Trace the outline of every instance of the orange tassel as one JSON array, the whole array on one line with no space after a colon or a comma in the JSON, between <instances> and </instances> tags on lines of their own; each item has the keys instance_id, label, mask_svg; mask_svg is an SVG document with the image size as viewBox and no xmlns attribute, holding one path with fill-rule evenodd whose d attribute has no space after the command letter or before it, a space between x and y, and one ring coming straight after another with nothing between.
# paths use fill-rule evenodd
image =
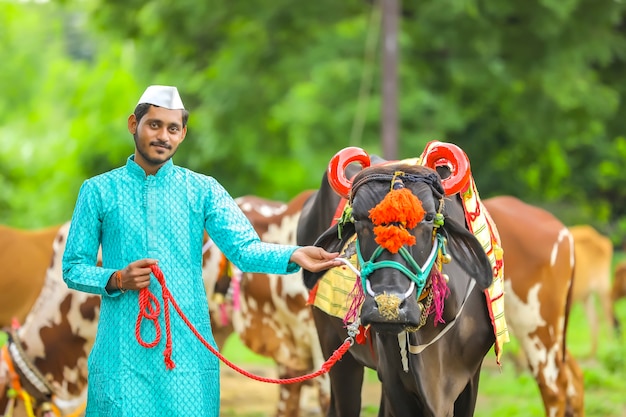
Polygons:
<instances>
[{"instance_id":1,"label":"orange tassel","mask_svg":"<svg viewBox=\"0 0 626 417\"><path fill-rule=\"evenodd\" d=\"M407 231L414 228L423 220L425 213L420 200L407 188L396 189L391 190L380 203L369 211L370 218L376 227L373 229L376 236L376 242L384 248L396 254L403 245L414 245L416 242L416 238Z\"/></svg>"},{"instance_id":2,"label":"orange tassel","mask_svg":"<svg viewBox=\"0 0 626 417\"><path fill-rule=\"evenodd\" d=\"M390 191L380 203L369 212L371 219L375 225L381 225L395 223L399 223L408 229L414 229L420 221L424 218L425 212L419 199L407 188L403 188Z\"/></svg>"},{"instance_id":3,"label":"orange tassel","mask_svg":"<svg viewBox=\"0 0 626 417\"><path fill-rule=\"evenodd\" d=\"M402 246L406 244L409 245L414 245L416 241L415 237L410 234L406 229L393 225L389 225L387 226L377 226L373 229L376 236L375 240L378 244L392 253L397 253Z\"/></svg>"}]
</instances>

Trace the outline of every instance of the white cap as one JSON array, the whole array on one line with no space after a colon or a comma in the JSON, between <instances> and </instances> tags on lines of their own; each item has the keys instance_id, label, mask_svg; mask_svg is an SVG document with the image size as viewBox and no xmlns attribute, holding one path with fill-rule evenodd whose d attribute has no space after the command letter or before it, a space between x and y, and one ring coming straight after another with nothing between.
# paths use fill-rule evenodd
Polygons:
<instances>
[{"instance_id":1,"label":"white cap","mask_svg":"<svg viewBox=\"0 0 626 417\"><path fill-rule=\"evenodd\" d=\"M176 87L159 85L152 85L147 88L139 100L137 104L146 103L173 110L177 110L179 109L184 110L184 106Z\"/></svg>"}]
</instances>

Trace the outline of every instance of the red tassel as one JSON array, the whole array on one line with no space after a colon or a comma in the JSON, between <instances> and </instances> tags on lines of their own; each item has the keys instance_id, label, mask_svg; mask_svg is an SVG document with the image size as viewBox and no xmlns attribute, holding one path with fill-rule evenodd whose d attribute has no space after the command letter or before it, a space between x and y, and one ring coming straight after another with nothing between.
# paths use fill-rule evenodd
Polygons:
<instances>
[{"instance_id":1,"label":"red tassel","mask_svg":"<svg viewBox=\"0 0 626 417\"><path fill-rule=\"evenodd\" d=\"M369 328L370 327L366 328L364 326L360 325L358 329L358 333L355 337L355 341L359 344L365 344L369 334Z\"/></svg>"}]
</instances>

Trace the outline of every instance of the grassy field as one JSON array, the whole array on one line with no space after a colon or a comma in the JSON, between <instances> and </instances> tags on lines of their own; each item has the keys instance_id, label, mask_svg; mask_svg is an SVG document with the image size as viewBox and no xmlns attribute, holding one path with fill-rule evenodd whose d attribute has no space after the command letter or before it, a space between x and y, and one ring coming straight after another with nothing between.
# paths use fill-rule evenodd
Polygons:
<instances>
[{"instance_id":1,"label":"grassy field","mask_svg":"<svg viewBox=\"0 0 626 417\"><path fill-rule=\"evenodd\" d=\"M592 359L588 356L590 348L590 333L582 305L575 304L571 313L567 339L569 349L578 361L584 374L585 396L585 416L590 417L626 417L626 335L616 336L608 326L602 325L597 357ZM526 369L517 370L512 356L519 350L516 340L512 341L504 346L504 355L501 370L496 366L494 353L490 352L485 359L480 384L476 416L483 417L539 417L544 416L542 401L535 381ZM236 364L252 364L257 366L272 367L272 361L248 351L235 337L231 336L224 350L224 355ZM378 384L374 372L367 373L367 385L370 389L369 394L364 396L363 417L377 416L377 397L375 390ZM223 414L233 417L273 415L265 412L238 412L235 406ZM626 300L621 300L616 307L618 317L626 330ZM271 396L270 401L277 397Z\"/></svg>"}]
</instances>

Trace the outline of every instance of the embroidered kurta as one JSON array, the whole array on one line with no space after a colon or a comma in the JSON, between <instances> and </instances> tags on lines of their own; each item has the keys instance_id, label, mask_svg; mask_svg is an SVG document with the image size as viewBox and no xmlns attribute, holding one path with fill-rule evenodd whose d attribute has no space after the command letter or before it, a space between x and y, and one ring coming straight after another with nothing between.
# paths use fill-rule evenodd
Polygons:
<instances>
[{"instance_id":1,"label":"embroidered kurta","mask_svg":"<svg viewBox=\"0 0 626 417\"><path fill-rule=\"evenodd\" d=\"M288 260L297 247L263 243L228 192L214 179L174 165L170 160L153 175L147 176L131 155L126 165L85 181L80 190L74 211L63 261L63 277L69 288L101 295L101 310L96 339L88 360L88 387L87 416L135 417L144 415L170 417L219 416L219 361L193 334L170 305L173 370L166 370L163 353L166 341L163 308L158 320L162 331L160 344L150 349L142 347L135 337L135 325L138 314L138 291L108 293L105 288L111 275L134 261L145 258L157 259L171 294L189 320L206 340L216 347L211 330L207 300L202 278L202 249L205 230L226 256L243 271L282 274L295 273L300 267ZM153 322L144 320L140 330L145 342L154 341L156 333ZM153 275L149 289L163 305L161 286ZM95 266L100 246L102 250L102 267Z\"/></svg>"}]
</instances>

